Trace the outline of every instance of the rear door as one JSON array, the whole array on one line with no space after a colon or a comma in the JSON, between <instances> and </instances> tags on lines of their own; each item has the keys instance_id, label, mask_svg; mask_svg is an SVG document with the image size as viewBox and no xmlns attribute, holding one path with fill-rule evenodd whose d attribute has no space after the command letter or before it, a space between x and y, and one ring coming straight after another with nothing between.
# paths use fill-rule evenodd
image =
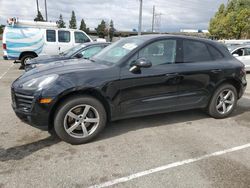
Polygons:
<instances>
[{"instance_id":1,"label":"rear door","mask_svg":"<svg viewBox=\"0 0 250 188\"><path fill-rule=\"evenodd\" d=\"M56 30L52 29L46 29L45 32L46 33L45 36L45 43L43 49L42 54L51 55L57 55L59 52L58 45L57 34Z\"/></svg>"},{"instance_id":2,"label":"rear door","mask_svg":"<svg viewBox=\"0 0 250 188\"><path fill-rule=\"evenodd\" d=\"M204 107L206 106L210 96L213 85L217 83L223 76L223 70L222 72L224 66L222 62L223 56L216 48L211 45L204 42L193 40L183 39L182 45L181 50L182 48L182 60L179 64L179 69L181 78L178 89L179 93L178 104L180 104L181 109L186 109Z\"/></svg>"}]
</instances>

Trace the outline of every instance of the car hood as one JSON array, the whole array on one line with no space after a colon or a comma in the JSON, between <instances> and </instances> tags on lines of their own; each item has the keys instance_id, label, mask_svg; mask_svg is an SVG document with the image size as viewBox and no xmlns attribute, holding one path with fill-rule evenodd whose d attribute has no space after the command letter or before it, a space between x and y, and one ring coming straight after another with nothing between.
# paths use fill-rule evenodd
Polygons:
<instances>
[{"instance_id":1,"label":"car hood","mask_svg":"<svg viewBox=\"0 0 250 188\"><path fill-rule=\"evenodd\" d=\"M39 56L33 59L28 62L27 61L27 65L36 64L45 64L55 61L57 61L69 59L68 57L60 55L41 55L43 56Z\"/></svg>"},{"instance_id":2,"label":"car hood","mask_svg":"<svg viewBox=\"0 0 250 188\"><path fill-rule=\"evenodd\" d=\"M28 78L30 79L39 77L44 75L55 74L59 74L57 75L69 73L74 73L86 71L92 71L101 69L105 69L109 67L109 66L102 64L93 62L89 60L83 59L72 59L70 60L66 60L53 62L43 66L39 67L36 68L24 73L19 79L24 79Z\"/></svg>"}]
</instances>

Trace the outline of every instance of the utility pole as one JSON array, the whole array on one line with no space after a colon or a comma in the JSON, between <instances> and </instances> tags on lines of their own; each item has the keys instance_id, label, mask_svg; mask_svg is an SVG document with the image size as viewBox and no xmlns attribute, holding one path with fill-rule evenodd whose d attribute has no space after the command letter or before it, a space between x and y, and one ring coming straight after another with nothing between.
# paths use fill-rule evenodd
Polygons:
<instances>
[{"instance_id":1,"label":"utility pole","mask_svg":"<svg viewBox=\"0 0 250 188\"><path fill-rule=\"evenodd\" d=\"M46 21L48 21L47 8L47 2L48 1L44 0L45 2L45 11Z\"/></svg>"},{"instance_id":2,"label":"utility pole","mask_svg":"<svg viewBox=\"0 0 250 188\"><path fill-rule=\"evenodd\" d=\"M140 0L140 4L139 15L139 20L138 31L138 35L141 35L142 23L142 8L143 0Z\"/></svg>"},{"instance_id":3,"label":"utility pole","mask_svg":"<svg viewBox=\"0 0 250 188\"><path fill-rule=\"evenodd\" d=\"M152 32L154 32L154 28L155 16L155 4L153 7L153 11L152 24Z\"/></svg>"},{"instance_id":4,"label":"utility pole","mask_svg":"<svg viewBox=\"0 0 250 188\"><path fill-rule=\"evenodd\" d=\"M38 0L36 0L37 8L37 15L39 11L39 5Z\"/></svg>"}]
</instances>

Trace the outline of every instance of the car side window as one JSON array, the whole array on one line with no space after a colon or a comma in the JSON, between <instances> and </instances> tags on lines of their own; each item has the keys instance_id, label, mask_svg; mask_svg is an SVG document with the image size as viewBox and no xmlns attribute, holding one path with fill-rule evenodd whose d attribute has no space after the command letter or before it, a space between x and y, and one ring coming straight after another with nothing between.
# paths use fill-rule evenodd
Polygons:
<instances>
[{"instance_id":1,"label":"car side window","mask_svg":"<svg viewBox=\"0 0 250 188\"><path fill-rule=\"evenodd\" d=\"M76 43L81 43L90 42L90 40L84 33L80 32L74 32L75 42Z\"/></svg>"},{"instance_id":2,"label":"car side window","mask_svg":"<svg viewBox=\"0 0 250 188\"><path fill-rule=\"evenodd\" d=\"M202 42L195 41L189 40L183 40L183 62L186 63L200 62L207 61L211 61L212 59L212 58L209 52L206 44Z\"/></svg>"},{"instance_id":3,"label":"car side window","mask_svg":"<svg viewBox=\"0 0 250 188\"><path fill-rule=\"evenodd\" d=\"M250 48L245 48L245 56L250 56Z\"/></svg>"},{"instance_id":4,"label":"car side window","mask_svg":"<svg viewBox=\"0 0 250 188\"><path fill-rule=\"evenodd\" d=\"M164 64L170 64L175 63L176 57L176 51L177 41L172 39L168 39L170 40L162 40L155 42L152 43L140 50L139 53L138 58L145 58L150 61L151 61L153 67L154 66Z\"/></svg>"},{"instance_id":5,"label":"car side window","mask_svg":"<svg viewBox=\"0 0 250 188\"><path fill-rule=\"evenodd\" d=\"M56 42L56 34L55 30L46 30L46 38L47 42Z\"/></svg>"},{"instance_id":6,"label":"car side window","mask_svg":"<svg viewBox=\"0 0 250 188\"><path fill-rule=\"evenodd\" d=\"M207 45L208 48L210 53L211 53L212 57L214 58L212 59L218 60L223 58L224 57L221 52L217 50L217 49L210 45Z\"/></svg>"},{"instance_id":7,"label":"car side window","mask_svg":"<svg viewBox=\"0 0 250 188\"><path fill-rule=\"evenodd\" d=\"M83 58L89 58L93 56L102 50L104 48L101 46L93 46L95 47L91 47L87 49L82 51L81 53L83 56Z\"/></svg>"},{"instance_id":8,"label":"car side window","mask_svg":"<svg viewBox=\"0 0 250 188\"><path fill-rule=\"evenodd\" d=\"M58 31L58 41L61 42L66 43L70 42L70 32L68 31Z\"/></svg>"},{"instance_id":9,"label":"car side window","mask_svg":"<svg viewBox=\"0 0 250 188\"><path fill-rule=\"evenodd\" d=\"M239 56L244 56L244 48L241 48L236 50L233 52L233 56L235 54Z\"/></svg>"}]
</instances>

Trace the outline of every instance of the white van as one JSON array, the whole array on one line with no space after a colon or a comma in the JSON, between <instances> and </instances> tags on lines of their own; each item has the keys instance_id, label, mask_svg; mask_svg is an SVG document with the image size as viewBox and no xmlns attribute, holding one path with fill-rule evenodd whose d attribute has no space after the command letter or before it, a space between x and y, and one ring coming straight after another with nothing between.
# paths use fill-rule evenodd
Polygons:
<instances>
[{"instance_id":1,"label":"white van","mask_svg":"<svg viewBox=\"0 0 250 188\"><path fill-rule=\"evenodd\" d=\"M56 23L46 22L24 21L18 20L14 18L8 19L8 25L5 27L3 35L3 45L4 59L11 59L17 62L19 61L23 64L25 64L27 60L36 57L40 55L56 55L69 49L78 44L88 42L92 42L92 39L84 32L80 30L66 29L59 29Z\"/></svg>"}]
</instances>

